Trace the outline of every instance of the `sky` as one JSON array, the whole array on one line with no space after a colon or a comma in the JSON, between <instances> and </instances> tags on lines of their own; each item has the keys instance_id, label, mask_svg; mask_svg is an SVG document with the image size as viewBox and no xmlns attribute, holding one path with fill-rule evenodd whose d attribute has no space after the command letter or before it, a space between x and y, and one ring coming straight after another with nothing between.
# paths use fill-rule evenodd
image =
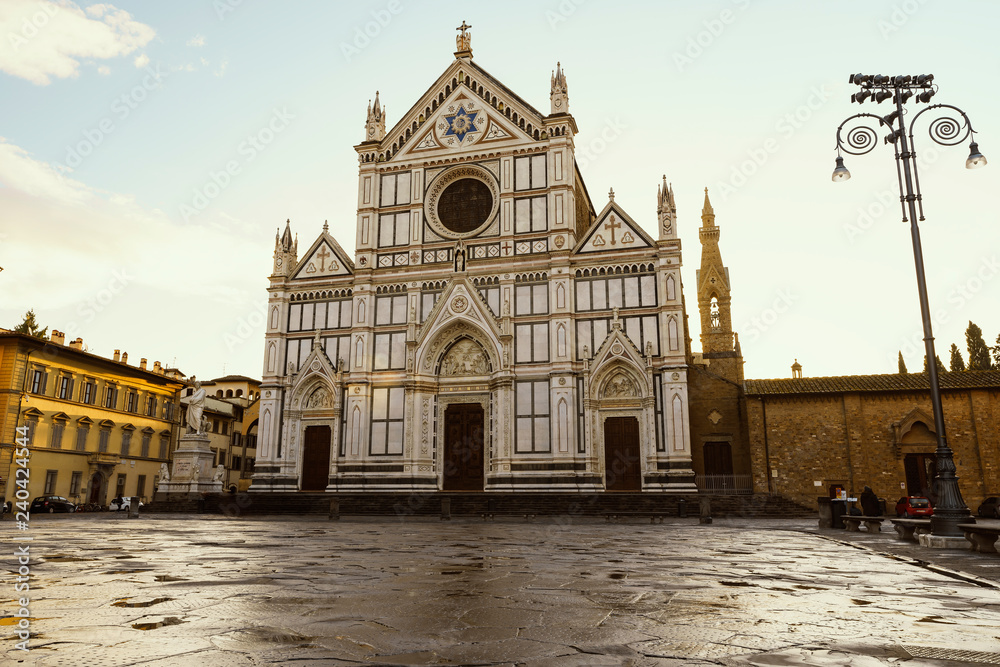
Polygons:
<instances>
[{"instance_id":1,"label":"sky","mask_svg":"<svg viewBox=\"0 0 1000 667\"><path fill-rule=\"evenodd\" d=\"M353 147L363 139L367 103L379 90L390 128L454 59L456 25L471 23L474 61L538 109L547 113L551 72L560 61L568 81L579 165L598 211L614 187L617 202L655 237L657 186L665 174L675 190L684 256L683 276L695 349L700 349L695 286L704 188L709 187L732 284L733 325L740 335L747 378L789 377L796 358L809 376L896 372L899 350L912 372L923 367L922 334L909 225L902 223L892 149L882 143L866 156L845 156L852 180L832 183L838 125L858 111L890 112L888 105L851 105L850 73L934 74L939 90L933 102L957 105L968 114L990 167L966 171L967 144L939 147L927 135L932 112L922 115L915 132L925 216L921 230L938 353L947 365L951 342L964 350L967 323L977 322L991 346L1000 332L1000 232L989 194L1000 189L1000 92L978 78L1000 66L1000 45L975 28L1000 23L1000 3L983 0L842 0L836 3L775 0L642 1L548 0L469 5L417 0L330 1L200 0L98 3L41 0L0 0L0 327L13 328L31 308L42 325L82 338L91 352L109 357L115 348L204 377L235 373L261 377L265 305L276 230L288 218L304 252L329 220L331 233L350 251L355 241L357 157Z\"/></svg>"}]
</instances>

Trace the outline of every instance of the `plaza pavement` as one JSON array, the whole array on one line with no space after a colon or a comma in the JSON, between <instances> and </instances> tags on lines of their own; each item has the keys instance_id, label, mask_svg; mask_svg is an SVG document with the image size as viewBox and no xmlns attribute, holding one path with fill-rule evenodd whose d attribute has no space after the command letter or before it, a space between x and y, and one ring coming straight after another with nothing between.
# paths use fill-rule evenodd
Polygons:
<instances>
[{"instance_id":1,"label":"plaza pavement","mask_svg":"<svg viewBox=\"0 0 1000 667\"><path fill-rule=\"evenodd\" d=\"M6 590L0 611L1 663L41 665L131 665L221 667L241 665L859 665L923 665L1000 664L1000 556L927 549L897 541L892 533L872 535L816 529L816 521L725 519L703 527L694 519L608 524L596 520L540 518L532 522L348 517L336 522L313 518L150 515L135 519L108 513L32 517L28 531L18 531L10 518L0 523L5 549ZM30 544L31 651L16 651L15 548Z\"/></svg>"}]
</instances>

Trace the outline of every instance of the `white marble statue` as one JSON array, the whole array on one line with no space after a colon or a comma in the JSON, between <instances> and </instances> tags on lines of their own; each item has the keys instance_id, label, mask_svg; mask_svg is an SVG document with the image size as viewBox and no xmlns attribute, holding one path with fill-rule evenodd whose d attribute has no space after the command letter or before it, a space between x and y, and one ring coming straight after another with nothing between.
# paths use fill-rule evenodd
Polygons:
<instances>
[{"instance_id":1,"label":"white marble statue","mask_svg":"<svg viewBox=\"0 0 1000 667\"><path fill-rule=\"evenodd\" d=\"M225 472L224 465L220 464L216 468L213 478L213 482L222 482Z\"/></svg>"},{"instance_id":2,"label":"white marble statue","mask_svg":"<svg viewBox=\"0 0 1000 667\"><path fill-rule=\"evenodd\" d=\"M159 483L169 482L170 478L168 467L166 463L161 463L159 471Z\"/></svg>"},{"instance_id":3,"label":"white marble statue","mask_svg":"<svg viewBox=\"0 0 1000 667\"><path fill-rule=\"evenodd\" d=\"M203 433L202 417L207 393L195 376L192 376L194 391L190 396L186 416L187 427L194 433Z\"/></svg>"}]
</instances>

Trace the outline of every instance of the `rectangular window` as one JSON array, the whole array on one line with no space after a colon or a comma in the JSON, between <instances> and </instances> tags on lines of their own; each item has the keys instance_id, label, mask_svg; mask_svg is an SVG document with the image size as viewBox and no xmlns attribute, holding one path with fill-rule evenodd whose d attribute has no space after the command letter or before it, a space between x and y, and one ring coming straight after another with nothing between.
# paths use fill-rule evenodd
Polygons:
<instances>
[{"instance_id":1,"label":"rectangular window","mask_svg":"<svg viewBox=\"0 0 1000 667\"><path fill-rule=\"evenodd\" d=\"M422 323L426 321L441 295L441 291L436 291L434 292L422 292L420 298L420 308L419 321Z\"/></svg>"},{"instance_id":2,"label":"rectangular window","mask_svg":"<svg viewBox=\"0 0 1000 667\"><path fill-rule=\"evenodd\" d=\"M116 409L117 405L118 387L113 385L107 385L105 388L105 394L104 407L110 409Z\"/></svg>"},{"instance_id":3,"label":"rectangular window","mask_svg":"<svg viewBox=\"0 0 1000 667\"><path fill-rule=\"evenodd\" d=\"M141 443L141 457L145 458L149 457L150 444L151 440L151 433L143 433Z\"/></svg>"},{"instance_id":4,"label":"rectangular window","mask_svg":"<svg viewBox=\"0 0 1000 667\"><path fill-rule=\"evenodd\" d=\"M108 450L108 446L110 435L110 429L102 428L99 435L99 447L98 451L105 454Z\"/></svg>"},{"instance_id":5,"label":"rectangular window","mask_svg":"<svg viewBox=\"0 0 1000 667\"><path fill-rule=\"evenodd\" d=\"M594 320L581 320L577 321L577 349L578 359L592 358L607 337L610 325L610 319L596 319ZM586 355L584 353L584 346L588 347Z\"/></svg>"},{"instance_id":6,"label":"rectangular window","mask_svg":"<svg viewBox=\"0 0 1000 667\"><path fill-rule=\"evenodd\" d=\"M653 383L655 402L655 419L656 449L659 453L665 451L665 440L663 430L663 401L661 379L660 373L653 376Z\"/></svg>"},{"instance_id":7,"label":"rectangular window","mask_svg":"<svg viewBox=\"0 0 1000 667\"><path fill-rule=\"evenodd\" d=\"M539 232L547 230L547 198L543 196L515 200L515 231L518 233Z\"/></svg>"},{"instance_id":8,"label":"rectangular window","mask_svg":"<svg viewBox=\"0 0 1000 667\"><path fill-rule=\"evenodd\" d=\"M126 397L125 401L126 405L125 410L128 412L133 413L137 412L139 403L138 398L138 393L133 390L126 391Z\"/></svg>"},{"instance_id":9,"label":"rectangular window","mask_svg":"<svg viewBox=\"0 0 1000 667\"><path fill-rule=\"evenodd\" d=\"M95 384L93 380L87 380L83 386L81 393L81 402L88 405L93 404L95 399Z\"/></svg>"},{"instance_id":10,"label":"rectangular window","mask_svg":"<svg viewBox=\"0 0 1000 667\"><path fill-rule=\"evenodd\" d=\"M546 156L544 154L527 157L515 158L515 190L519 191L544 188L547 182L546 171Z\"/></svg>"},{"instance_id":11,"label":"rectangular window","mask_svg":"<svg viewBox=\"0 0 1000 667\"><path fill-rule=\"evenodd\" d=\"M164 420L173 420L176 408L176 404L171 401L164 402Z\"/></svg>"},{"instance_id":12,"label":"rectangular window","mask_svg":"<svg viewBox=\"0 0 1000 667\"><path fill-rule=\"evenodd\" d=\"M34 446L35 443L34 438L38 423L36 418L27 418L24 425L28 430L26 438L27 444L30 446Z\"/></svg>"},{"instance_id":13,"label":"rectangular window","mask_svg":"<svg viewBox=\"0 0 1000 667\"><path fill-rule=\"evenodd\" d=\"M646 344L651 342L653 355L659 355L659 346L658 325L656 316L644 316L640 317L623 318L623 328L626 334L643 354L646 355Z\"/></svg>"},{"instance_id":14,"label":"rectangular window","mask_svg":"<svg viewBox=\"0 0 1000 667\"><path fill-rule=\"evenodd\" d=\"M524 363L545 362L549 360L549 350L548 323L540 323L536 324L520 324L515 326L515 345L516 363Z\"/></svg>"},{"instance_id":15,"label":"rectangular window","mask_svg":"<svg viewBox=\"0 0 1000 667\"><path fill-rule=\"evenodd\" d=\"M324 350L328 358L334 365L338 369L342 366L341 361L349 358L349 346L350 336L339 336L337 337L327 337L323 339L324 346Z\"/></svg>"},{"instance_id":16,"label":"rectangular window","mask_svg":"<svg viewBox=\"0 0 1000 667\"><path fill-rule=\"evenodd\" d=\"M551 451L550 441L549 394L549 381L516 381L516 452L521 453L541 453Z\"/></svg>"},{"instance_id":17,"label":"rectangular window","mask_svg":"<svg viewBox=\"0 0 1000 667\"><path fill-rule=\"evenodd\" d=\"M44 394L47 377L45 370L35 369L32 373L30 384L30 392L34 394Z\"/></svg>"},{"instance_id":18,"label":"rectangular window","mask_svg":"<svg viewBox=\"0 0 1000 667\"><path fill-rule=\"evenodd\" d=\"M124 474L118 474L116 482L116 495L120 497L124 496L125 489L126 475Z\"/></svg>"},{"instance_id":19,"label":"rectangular window","mask_svg":"<svg viewBox=\"0 0 1000 667\"><path fill-rule=\"evenodd\" d=\"M73 391L74 379L65 375L60 378L60 382L58 396L60 399L67 400L71 400Z\"/></svg>"},{"instance_id":20,"label":"rectangular window","mask_svg":"<svg viewBox=\"0 0 1000 667\"><path fill-rule=\"evenodd\" d=\"M62 441L65 424L60 421L53 421L51 431L51 435L50 446L53 448L61 448Z\"/></svg>"},{"instance_id":21,"label":"rectangular window","mask_svg":"<svg viewBox=\"0 0 1000 667\"><path fill-rule=\"evenodd\" d=\"M86 442L89 430L90 429L86 426L81 425L77 427L76 438L76 451L86 451Z\"/></svg>"},{"instance_id":22,"label":"rectangular window","mask_svg":"<svg viewBox=\"0 0 1000 667\"><path fill-rule=\"evenodd\" d=\"M121 445L121 456L128 456L129 452L132 434L132 431L128 430L123 430L122 434Z\"/></svg>"},{"instance_id":23,"label":"rectangular window","mask_svg":"<svg viewBox=\"0 0 1000 667\"><path fill-rule=\"evenodd\" d=\"M381 215L379 219L379 247L388 247L405 245L408 243L410 214L407 211L402 213Z\"/></svg>"},{"instance_id":24,"label":"rectangular window","mask_svg":"<svg viewBox=\"0 0 1000 667\"><path fill-rule=\"evenodd\" d=\"M380 204L382 207L406 204L410 203L411 172L407 171L402 173L382 175Z\"/></svg>"},{"instance_id":25,"label":"rectangular window","mask_svg":"<svg viewBox=\"0 0 1000 667\"><path fill-rule=\"evenodd\" d=\"M515 286L515 315L541 315L548 314L549 310L548 303L548 284L542 284L520 285Z\"/></svg>"},{"instance_id":26,"label":"rectangular window","mask_svg":"<svg viewBox=\"0 0 1000 667\"><path fill-rule=\"evenodd\" d=\"M480 288L480 293L486 301L494 316L498 317L501 315L500 306L500 287L489 287L487 288Z\"/></svg>"},{"instance_id":27,"label":"rectangular window","mask_svg":"<svg viewBox=\"0 0 1000 667\"><path fill-rule=\"evenodd\" d=\"M603 278L590 280L578 280L576 284L577 312L608 310L615 308L631 308L656 306L655 276L650 275Z\"/></svg>"},{"instance_id":28,"label":"rectangular window","mask_svg":"<svg viewBox=\"0 0 1000 667\"><path fill-rule=\"evenodd\" d=\"M375 455L401 455L403 451L403 424L405 389L394 387L392 388L375 388L373 392L370 454Z\"/></svg>"},{"instance_id":29,"label":"rectangular window","mask_svg":"<svg viewBox=\"0 0 1000 667\"><path fill-rule=\"evenodd\" d=\"M146 400L146 408L145 415L151 417L155 417L157 408L157 398L154 396L148 396Z\"/></svg>"},{"instance_id":30,"label":"rectangular window","mask_svg":"<svg viewBox=\"0 0 1000 667\"><path fill-rule=\"evenodd\" d=\"M289 317L288 332L302 331L302 304L292 304L289 309Z\"/></svg>"},{"instance_id":31,"label":"rectangular window","mask_svg":"<svg viewBox=\"0 0 1000 667\"><path fill-rule=\"evenodd\" d=\"M57 474L57 470L47 470L46 475L43 494L55 494Z\"/></svg>"},{"instance_id":32,"label":"rectangular window","mask_svg":"<svg viewBox=\"0 0 1000 667\"><path fill-rule=\"evenodd\" d=\"M382 296L376 298L376 320L375 324L378 326L387 325L397 325L406 324L407 320L407 296L404 294L391 296Z\"/></svg>"},{"instance_id":33,"label":"rectangular window","mask_svg":"<svg viewBox=\"0 0 1000 667\"><path fill-rule=\"evenodd\" d=\"M158 459L166 459L168 452L168 436L161 436L160 441Z\"/></svg>"},{"instance_id":34,"label":"rectangular window","mask_svg":"<svg viewBox=\"0 0 1000 667\"><path fill-rule=\"evenodd\" d=\"M82 471L74 471L71 476L71 481L69 493L70 496L77 496L80 492L82 480Z\"/></svg>"},{"instance_id":35,"label":"rectangular window","mask_svg":"<svg viewBox=\"0 0 1000 667\"><path fill-rule=\"evenodd\" d=\"M135 495L141 497L145 496L145 491L146 475L139 475L137 478L137 487Z\"/></svg>"},{"instance_id":36,"label":"rectangular window","mask_svg":"<svg viewBox=\"0 0 1000 667\"><path fill-rule=\"evenodd\" d=\"M577 378L577 394L578 430L577 428L578 444L578 453L583 455L586 451L585 429L584 392L584 382L583 378Z\"/></svg>"},{"instance_id":37,"label":"rectangular window","mask_svg":"<svg viewBox=\"0 0 1000 667\"><path fill-rule=\"evenodd\" d=\"M390 334L379 334L375 335L374 356L374 370L400 370L405 368L406 344L406 332L399 332Z\"/></svg>"},{"instance_id":38,"label":"rectangular window","mask_svg":"<svg viewBox=\"0 0 1000 667\"><path fill-rule=\"evenodd\" d=\"M315 328L314 321L315 307L315 303L306 303L302 305L302 331L310 331Z\"/></svg>"}]
</instances>

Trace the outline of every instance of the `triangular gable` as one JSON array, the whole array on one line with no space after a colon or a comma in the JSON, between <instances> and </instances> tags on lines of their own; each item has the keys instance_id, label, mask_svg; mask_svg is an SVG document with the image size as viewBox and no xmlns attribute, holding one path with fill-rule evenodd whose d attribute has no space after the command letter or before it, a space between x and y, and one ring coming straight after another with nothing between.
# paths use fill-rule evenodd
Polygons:
<instances>
[{"instance_id":1,"label":"triangular gable","mask_svg":"<svg viewBox=\"0 0 1000 667\"><path fill-rule=\"evenodd\" d=\"M429 314L417 338L418 347L422 345L427 339L446 325L459 320L465 320L475 324L499 340L501 333L495 317L479 291L467 278L462 277L450 282Z\"/></svg>"},{"instance_id":2,"label":"triangular gable","mask_svg":"<svg viewBox=\"0 0 1000 667\"><path fill-rule=\"evenodd\" d=\"M638 248L650 248L655 246L653 239L616 203L612 199L597 218L573 253L578 254L606 252L617 252Z\"/></svg>"},{"instance_id":3,"label":"triangular gable","mask_svg":"<svg viewBox=\"0 0 1000 667\"><path fill-rule=\"evenodd\" d=\"M611 330L595 354L591 366L591 378L600 381L592 383L592 390L597 391L612 367L621 367L623 364L630 367L632 380L638 382L643 386L647 384L645 374L646 363L641 353L633 342L621 328L621 322L616 320L612 324Z\"/></svg>"},{"instance_id":4,"label":"triangular gable","mask_svg":"<svg viewBox=\"0 0 1000 667\"><path fill-rule=\"evenodd\" d=\"M303 395L306 390L313 391L317 379L321 379L324 386L330 388L335 394L337 390L337 371L326 354L318 331L316 336L313 340L312 348L296 374L291 391L292 405L297 409L302 407L301 402L309 397Z\"/></svg>"},{"instance_id":5,"label":"triangular gable","mask_svg":"<svg viewBox=\"0 0 1000 667\"><path fill-rule=\"evenodd\" d=\"M24 417L29 417L37 419L43 417L44 413L38 409L34 407L29 407L22 413Z\"/></svg>"},{"instance_id":6,"label":"triangular gable","mask_svg":"<svg viewBox=\"0 0 1000 667\"><path fill-rule=\"evenodd\" d=\"M390 160L428 150L454 150L492 141L533 141L543 133L544 115L537 110L471 60L456 59L435 82L387 133L378 146L383 159ZM483 113L481 126L477 125L477 132L466 135L460 122L458 134L448 128L440 129L438 125L459 112L460 105L456 103L460 96L472 101L474 109L465 108L466 112ZM440 148L435 148L434 143L445 144ZM447 138L453 139L451 145L447 145ZM519 127L523 121L524 128Z\"/></svg>"},{"instance_id":7,"label":"triangular gable","mask_svg":"<svg viewBox=\"0 0 1000 667\"><path fill-rule=\"evenodd\" d=\"M515 124L502 113L485 102L468 88L459 87L432 113L427 122L421 124L414 139L409 141L392 157L393 161L403 161L418 156L422 158L434 152L446 152L451 153L464 150L476 150L482 147L496 147L520 145L535 142L534 138Z\"/></svg>"},{"instance_id":8,"label":"triangular gable","mask_svg":"<svg viewBox=\"0 0 1000 667\"><path fill-rule=\"evenodd\" d=\"M728 292L730 289L728 271L721 273L714 266L710 266L704 273L700 269L696 271L696 281L700 286L701 291L706 293L717 292ZM724 290L715 290L714 285L720 282Z\"/></svg>"},{"instance_id":9,"label":"triangular gable","mask_svg":"<svg viewBox=\"0 0 1000 667\"><path fill-rule=\"evenodd\" d=\"M325 229L311 247L307 250L292 276L292 280L353 275L353 263L340 245Z\"/></svg>"}]
</instances>

